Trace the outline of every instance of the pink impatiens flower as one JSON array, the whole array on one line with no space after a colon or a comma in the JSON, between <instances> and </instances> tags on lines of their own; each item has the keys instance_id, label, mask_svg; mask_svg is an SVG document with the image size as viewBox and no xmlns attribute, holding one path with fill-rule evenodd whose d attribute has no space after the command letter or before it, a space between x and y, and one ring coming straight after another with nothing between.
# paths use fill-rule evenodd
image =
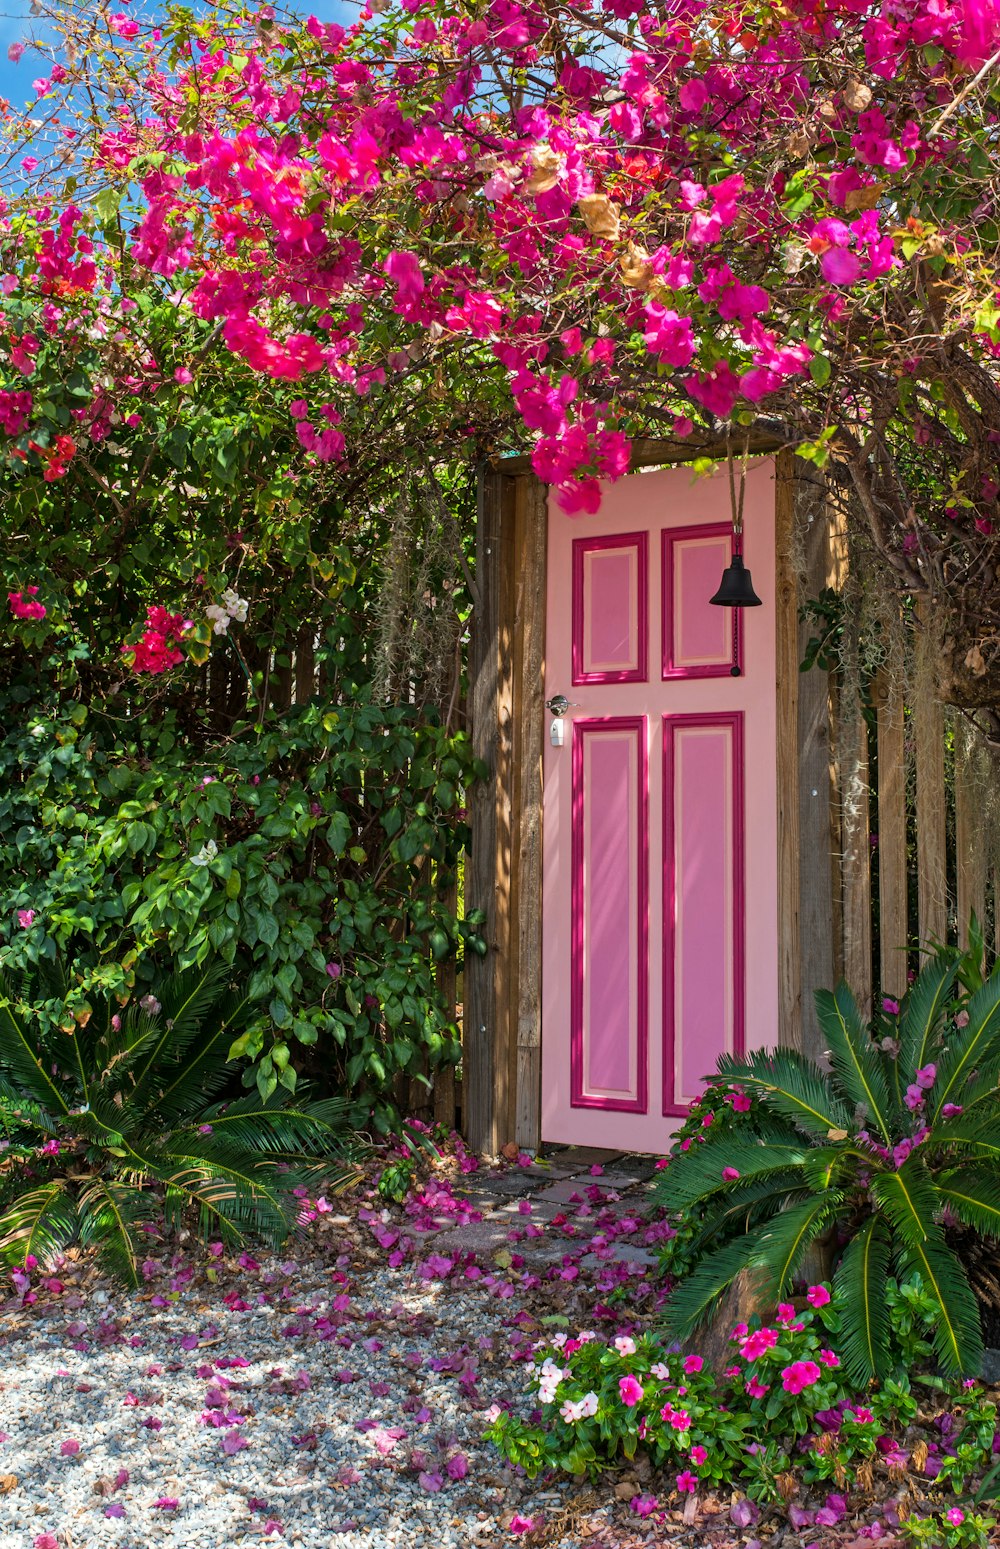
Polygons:
<instances>
[{"instance_id":1,"label":"pink impatiens flower","mask_svg":"<svg viewBox=\"0 0 1000 1549\"><path fill-rule=\"evenodd\" d=\"M684 1358L683 1367L685 1374L690 1375L700 1372L703 1368L704 1363L702 1357L694 1354L690 1354Z\"/></svg>"},{"instance_id":2,"label":"pink impatiens flower","mask_svg":"<svg viewBox=\"0 0 1000 1549\"><path fill-rule=\"evenodd\" d=\"M644 1391L639 1381L632 1375L628 1375L619 1379L619 1388L622 1401L625 1406L631 1408L638 1404L643 1397Z\"/></svg>"},{"instance_id":3,"label":"pink impatiens flower","mask_svg":"<svg viewBox=\"0 0 1000 1549\"><path fill-rule=\"evenodd\" d=\"M787 1392L795 1394L802 1392L806 1387L813 1385L820 1380L821 1374L820 1368L814 1361L797 1361L782 1369L782 1386Z\"/></svg>"},{"instance_id":4,"label":"pink impatiens flower","mask_svg":"<svg viewBox=\"0 0 1000 1549\"><path fill-rule=\"evenodd\" d=\"M811 1306L817 1309L826 1305L830 1302L831 1298L830 1293L826 1287L822 1285L816 1285L811 1287L807 1290L806 1297Z\"/></svg>"},{"instance_id":5,"label":"pink impatiens flower","mask_svg":"<svg viewBox=\"0 0 1000 1549\"><path fill-rule=\"evenodd\" d=\"M696 1475L689 1471L684 1471L676 1476L676 1486L677 1490L683 1493L694 1493L698 1487L698 1480Z\"/></svg>"},{"instance_id":6,"label":"pink impatiens flower","mask_svg":"<svg viewBox=\"0 0 1000 1549\"><path fill-rule=\"evenodd\" d=\"M765 1353L776 1345L779 1337L776 1330L766 1327L756 1331L743 1340L740 1346L740 1352L745 1360L752 1361Z\"/></svg>"}]
</instances>

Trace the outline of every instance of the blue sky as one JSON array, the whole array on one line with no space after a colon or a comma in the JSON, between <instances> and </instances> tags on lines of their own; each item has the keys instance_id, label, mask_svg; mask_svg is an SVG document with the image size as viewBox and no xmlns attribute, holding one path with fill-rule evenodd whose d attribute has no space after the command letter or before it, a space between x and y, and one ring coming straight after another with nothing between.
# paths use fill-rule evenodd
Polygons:
<instances>
[{"instance_id":1,"label":"blue sky","mask_svg":"<svg viewBox=\"0 0 1000 1549\"><path fill-rule=\"evenodd\" d=\"M38 56L27 51L19 64L11 64L6 55L11 43L28 40L43 25L30 16L30 0L0 0L0 96L8 99L15 108L21 107L31 95L31 83L41 72ZM312 14L324 21L347 23L356 18L361 6L358 0L299 0L282 0L282 9L296 11L304 17ZM152 20L158 12L155 4L146 3L129 5L130 13L144 20Z\"/></svg>"}]
</instances>

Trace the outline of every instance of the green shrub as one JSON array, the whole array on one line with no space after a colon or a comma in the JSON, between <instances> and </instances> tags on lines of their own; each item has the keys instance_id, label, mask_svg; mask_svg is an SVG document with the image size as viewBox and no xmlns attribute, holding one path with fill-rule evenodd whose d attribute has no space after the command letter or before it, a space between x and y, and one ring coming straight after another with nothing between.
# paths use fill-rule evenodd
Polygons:
<instances>
[{"instance_id":1,"label":"green shrub","mask_svg":"<svg viewBox=\"0 0 1000 1549\"><path fill-rule=\"evenodd\" d=\"M460 922L443 886L457 874L465 840L464 789L476 770L465 735L445 731L432 712L370 703L360 691L349 704L325 706L317 700L193 750L169 712L156 725L139 721L128 739L101 714L70 703L51 713L11 697L2 705L10 727L0 743L0 964L11 974L60 960L71 964L63 1000L36 1007L45 1031L87 1013L102 996L140 995L161 977L220 957L246 987L249 1007L233 1053L250 1062L260 1097L294 1089L299 1070L323 1081L327 1090L354 1093L353 1122L387 1129L394 1118L390 1096L398 1072L422 1073L459 1057L457 1033L437 981L439 960L479 944L475 912Z\"/></svg>"},{"instance_id":2,"label":"green shrub","mask_svg":"<svg viewBox=\"0 0 1000 1549\"><path fill-rule=\"evenodd\" d=\"M1000 970L980 983L954 955L943 954L922 970L899 1009L866 1024L846 986L817 995L818 1014L829 1045L829 1072L794 1051L782 1048L723 1059L703 1106L720 1115L675 1151L655 1193L657 1202L697 1222L684 1247L693 1267L667 1300L668 1328L681 1339L707 1319L721 1295L745 1267L755 1270L761 1303L776 1299L796 1281L812 1246L832 1265L845 1312L841 1352L850 1375L860 1383L890 1370L889 1327L885 1288L892 1267L901 1279L917 1273L935 1307L933 1350L946 1373L976 1372L983 1352L978 1307L961 1264L947 1243L946 1220L954 1218L986 1236L1000 1236Z\"/></svg>"},{"instance_id":3,"label":"green shrub","mask_svg":"<svg viewBox=\"0 0 1000 1549\"><path fill-rule=\"evenodd\" d=\"M288 1234L299 1208L292 1189L322 1175L329 1188L352 1175L349 1164L331 1161L345 1129L343 1103L296 1101L286 1092L222 1100L236 1073L228 1061L228 1046L252 1009L246 991L234 989L224 964L191 969L121 1010L109 999L61 1027L35 1010L47 998L60 1004L65 987L57 971L48 973L17 998L0 982L0 1127L5 1135L0 1163L0 1259L15 1266L33 1258L44 1265L74 1241L95 1249L107 1267L133 1285L140 1285L152 1229L191 1221L202 1233L233 1245L258 1234L278 1245Z\"/></svg>"}]
</instances>

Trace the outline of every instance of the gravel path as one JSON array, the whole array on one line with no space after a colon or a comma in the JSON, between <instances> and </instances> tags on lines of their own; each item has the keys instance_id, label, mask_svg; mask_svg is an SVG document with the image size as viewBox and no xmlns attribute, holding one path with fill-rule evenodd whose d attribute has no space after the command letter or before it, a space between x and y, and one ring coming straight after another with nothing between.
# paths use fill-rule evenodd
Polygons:
<instances>
[{"instance_id":1,"label":"gravel path","mask_svg":"<svg viewBox=\"0 0 1000 1549\"><path fill-rule=\"evenodd\" d=\"M538 1310L565 1309L608 1275L608 1247L590 1203L565 1180L553 1190L553 1177L512 1170L493 1177L473 1176L465 1204L433 1185L420 1204L385 1212L371 1196L354 1199L348 1216L320 1212L293 1260L230 1261L202 1246L147 1261L144 1291L124 1293L71 1257L57 1289L35 1279L38 1301L25 1306L17 1296L0 1307L0 1549L235 1549L261 1540L311 1549L455 1549L511 1543L510 1520L517 1511L565 1518L572 1486L541 1490L516 1479L481 1435L493 1402L523 1404L524 1372L510 1358L519 1343L536 1336ZM548 1542L578 1543L570 1524ZM638 1276L646 1266L627 1264L616 1273ZM639 1252L626 1237L622 1252Z\"/></svg>"}]
</instances>

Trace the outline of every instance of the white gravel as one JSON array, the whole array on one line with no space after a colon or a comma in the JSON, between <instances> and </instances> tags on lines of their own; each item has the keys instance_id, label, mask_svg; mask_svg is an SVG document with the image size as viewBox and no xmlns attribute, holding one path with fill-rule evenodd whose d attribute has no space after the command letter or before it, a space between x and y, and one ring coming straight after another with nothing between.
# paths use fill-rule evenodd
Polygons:
<instances>
[{"instance_id":1,"label":"white gravel","mask_svg":"<svg viewBox=\"0 0 1000 1549\"><path fill-rule=\"evenodd\" d=\"M302 1268L265 1263L247 1272L212 1268L201 1251L189 1279L166 1270L139 1296L97 1286L27 1310L7 1303L0 1328L0 1549L31 1549L42 1534L42 1549L136 1549L148 1545L219 1549L266 1541L312 1549L368 1549L395 1544L440 1549L500 1541L509 1477L482 1436L484 1408L518 1381L506 1366L504 1321L514 1309L461 1282L427 1283L405 1270L337 1268L330 1258ZM224 1303L234 1292L251 1306L234 1311ZM227 1417L220 1427L202 1420L213 1415ZM176 1510L155 1504L176 1499Z\"/></svg>"}]
</instances>

